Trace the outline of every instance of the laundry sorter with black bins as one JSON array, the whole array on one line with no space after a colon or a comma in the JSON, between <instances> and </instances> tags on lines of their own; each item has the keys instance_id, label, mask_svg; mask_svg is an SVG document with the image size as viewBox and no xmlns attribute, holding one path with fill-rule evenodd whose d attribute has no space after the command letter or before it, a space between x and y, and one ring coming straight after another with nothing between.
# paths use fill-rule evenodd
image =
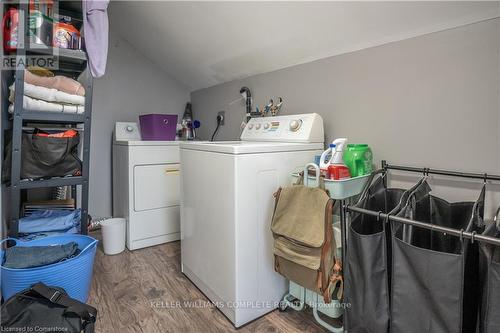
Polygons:
<instances>
[{"instance_id":1,"label":"laundry sorter with black bins","mask_svg":"<svg viewBox=\"0 0 500 333\"><path fill-rule=\"evenodd\" d=\"M343 206L344 226L347 245L344 252L345 304L347 303L344 323L345 331L351 333L369 332L378 333L418 333L422 332L439 333L495 333L500 332L500 223L496 216L493 221L484 221L485 194L492 181L500 181L500 176L484 174L478 174L390 165L383 161L382 168L372 174L356 204ZM476 198L470 201L452 203L433 195L427 177L432 174L484 180L483 185ZM392 188L387 185L390 170L423 173L422 178L410 189Z\"/></svg>"}]
</instances>

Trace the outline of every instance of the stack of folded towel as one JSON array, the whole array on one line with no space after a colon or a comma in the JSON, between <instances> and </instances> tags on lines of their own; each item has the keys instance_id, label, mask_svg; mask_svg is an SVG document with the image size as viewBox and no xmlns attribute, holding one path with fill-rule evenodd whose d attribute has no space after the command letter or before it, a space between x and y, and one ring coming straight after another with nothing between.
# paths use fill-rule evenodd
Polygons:
<instances>
[{"instance_id":1,"label":"stack of folded towel","mask_svg":"<svg viewBox=\"0 0 500 333\"><path fill-rule=\"evenodd\" d=\"M80 82L64 76L46 76L38 75L27 69L24 76L24 85L23 108L28 110L35 111L63 112L80 114L84 112L85 96L85 90ZM10 91L9 102L14 103L15 84L14 83L9 87ZM12 103L9 107L9 113L13 113L14 107ZM45 75L52 73L48 71L44 71Z\"/></svg>"}]
</instances>

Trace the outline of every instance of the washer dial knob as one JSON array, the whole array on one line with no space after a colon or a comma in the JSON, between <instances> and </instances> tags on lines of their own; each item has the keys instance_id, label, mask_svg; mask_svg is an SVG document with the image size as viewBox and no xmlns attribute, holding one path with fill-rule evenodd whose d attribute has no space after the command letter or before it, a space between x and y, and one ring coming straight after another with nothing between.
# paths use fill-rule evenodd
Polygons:
<instances>
[{"instance_id":1,"label":"washer dial knob","mask_svg":"<svg viewBox=\"0 0 500 333\"><path fill-rule=\"evenodd\" d=\"M261 128L261 124L256 124L256 127L255 125L256 130L259 130Z\"/></svg>"},{"instance_id":2,"label":"washer dial knob","mask_svg":"<svg viewBox=\"0 0 500 333\"><path fill-rule=\"evenodd\" d=\"M269 129L270 125L269 123L265 123L264 125L264 129L267 129L265 130Z\"/></svg>"},{"instance_id":3,"label":"washer dial knob","mask_svg":"<svg viewBox=\"0 0 500 333\"><path fill-rule=\"evenodd\" d=\"M293 132L295 132L300 129L300 128L302 124L302 120L298 119L300 120L292 120L289 125L290 130Z\"/></svg>"},{"instance_id":4,"label":"washer dial knob","mask_svg":"<svg viewBox=\"0 0 500 333\"><path fill-rule=\"evenodd\" d=\"M249 128L250 130L254 127L253 124L249 124L248 126L248 130Z\"/></svg>"}]
</instances>

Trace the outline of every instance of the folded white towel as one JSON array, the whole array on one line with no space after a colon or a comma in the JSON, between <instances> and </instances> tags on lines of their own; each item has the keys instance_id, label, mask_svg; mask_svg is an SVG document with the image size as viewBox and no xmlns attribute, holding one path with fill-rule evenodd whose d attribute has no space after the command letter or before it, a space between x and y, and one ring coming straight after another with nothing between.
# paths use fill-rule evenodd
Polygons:
<instances>
[{"instance_id":1,"label":"folded white towel","mask_svg":"<svg viewBox=\"0 0 500 333\"><path fill-rule=\"evenodd\" d=\"M60 112L69 113L75 113L79 114L84 113L84 106L76 105L64 104L47 102L42 100L38 100L27 96L23 96L23 108L27 110L34 111ZM10 104L8 110L9 114L14 112L14 108L13 104ZM13 102L13 99L10 101Z\"/></svg>"},{"instance_id":2,"label":"folded white towel","mask_svg":"<svg viewBox=\"0 0 500 333\"><path fill-rule=\"evenodd\" d=\"M34 85L24 82L24 95L40 100L49 102L69 104L80 105L84 106L85 102L85 97L66 93L52 88L48 88ZM9 87L10 89L12 95L15 90L15 84L13 84Z\"/></svg>"}]
</instances>

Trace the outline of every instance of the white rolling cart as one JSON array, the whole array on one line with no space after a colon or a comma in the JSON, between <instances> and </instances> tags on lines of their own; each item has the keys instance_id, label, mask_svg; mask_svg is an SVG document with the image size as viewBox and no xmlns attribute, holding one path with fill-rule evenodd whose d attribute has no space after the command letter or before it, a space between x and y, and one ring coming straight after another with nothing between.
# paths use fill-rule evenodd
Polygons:
<instances>
[{"instance_id":1,"label":"white rolling cart","mask_svg":"<svg viewBox=\"0 0 500 333\"><path fill-rule=\"evenodd\" d=\"M344 331L343 327L334 327L319 317L319 312L331 318L340 318L343 314L343 304L338 300L333 298L331 304L325 304L322 296L289 280L289 290L282 300L280 307L280 311L284 311L289 307L297 311L303 310L306 305L310 306L313 310L314 317L319 324L331 332L339 333ZM342 250L345 246L346 242L345 223L341 223L344 219L342 207L351 199L355 197L361 193L370 175L357 177L343 180L325 180L325 189L328 191L331 198L339 202L339 215L334 215L333 219L334 223L333 227L335 240L337 245L338 256L342 256L344 265L344 256ZM320 169L315 163L308 163L304 169L304 175L308 175L304 179L304 186L317 187L319 184ZM291 175L294 184L300 176L296 173ZM315 171L315 176L310 176L308 172L312 167Z\"/></svg>"}]
</instances>

